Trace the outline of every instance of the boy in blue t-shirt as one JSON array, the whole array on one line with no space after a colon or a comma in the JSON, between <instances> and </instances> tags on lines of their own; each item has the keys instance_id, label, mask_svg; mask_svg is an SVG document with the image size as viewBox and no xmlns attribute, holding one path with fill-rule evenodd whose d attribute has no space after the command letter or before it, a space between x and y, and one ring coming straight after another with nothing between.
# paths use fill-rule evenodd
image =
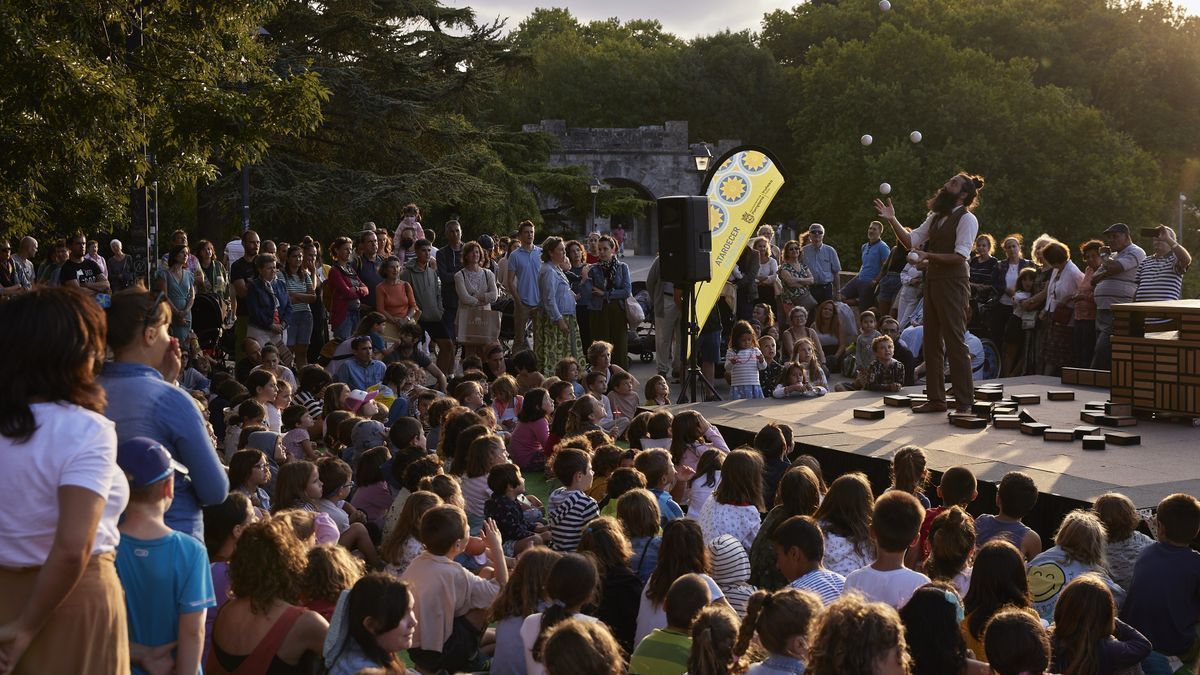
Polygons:
<instances>
[{"instance_id":1,"label":"boy in blue t-shirt","mask_svg":"<svg viewBox=\"0 0 1200 675\"><path fill-rule=\"evenodd\" d=\"M121 538L116 555L116 568L125 593L133 674L145 675L150 664L158 666L173 662L175 673L200 673L206 609L216 605L206 549L203 544L189 535L171 529L164 523L164 515L174 498L174 472L186 474L187 469L173 460L166 448L151 439L135 437L123 442L118 449L118 464L130 480L130 501L120 526Z\"/></svg>"},{"instance_id":2,"label":"boy in blue t-shirt","mask_svg":"<svg viewBox=\"0 0 1200 675\"><path fill-rule=\"evenodd\" d=\"M672 496L671 491L674 486L678 476L670 454L667 450L658 448L641 451L635 459L635 468L641 472L646 478L647 486L657 499L663 528L672 520L683 517L682 509Z\"/></svg>"}]
</instances>

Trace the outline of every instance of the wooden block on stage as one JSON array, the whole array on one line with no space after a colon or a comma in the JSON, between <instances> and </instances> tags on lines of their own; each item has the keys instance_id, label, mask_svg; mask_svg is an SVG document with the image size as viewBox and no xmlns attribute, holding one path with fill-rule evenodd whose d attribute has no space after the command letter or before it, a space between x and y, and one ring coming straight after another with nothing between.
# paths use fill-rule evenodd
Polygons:
<instances>
[{"instance_id":1,"label":"wooden block on stage","mask_svg":"<svg viewBox=\"0 0 1200 675\"><path fill-rule=\"evenodd\" d=\"M1140 435L1126 432L1112 431L1105 431L1103 436L1106 441L1115 445L1121 445L1125 446L1140 445Z\"/></svg>"},{"instance_id":2,"label":"wooden block on stage","mask_svg":"<svg viewBox=\"0 0 1200 675\"><path fill-rule=\"evenodd\" d=\"M1037 420L1026 410L1021 410L1018 415L1019 419L1024 423L1036 423Z\"/></svg>"},{"instance_id":3,"label":"wooden block on stage","mask_svg":"<svg viewBox=\"0 0 1200 675\"><path fill-rule=\"evenodd\" d=\"M1021 422L1020 429L1023 434L1030 435L1042 435L1046 429L1051 428L1049 424L1030 422Z\"/></svg>"},{"instance_id":4,"label":"wooden block on stage","mask_svg":"<svg viewBox=\"0 0 1200 675\"><path fill-rule=\"evenodd\" d=\"M1085 410L1089 410L1103 412L1108 402L1106 401L1090 401L1085 403L1083 407Z\"/></svg>"},{"instance_id":5,"label":"wooden block on stage","mask_svg":"<svg viewBox=\"0 0 1200 675\"><path fill-rule=\"evenodd\" d=\"M950 416L950 423L957 427L969 429L982 429L987 427L987 420L979 417L958 415Z\"/></svg>"},{"instance_id":6,"label":"wooden block on stage","mask_svg":"<svg viewBox=\"0 0 1200 675\"><path fill-rule=\"evenodd\" d=\"M1091 424L1100 424L1100 419L1104 416L1102 412L1100 412L1084 409L1086 410L1081 411L1080 416L1081 421Z\"/></svg>"},{"instance_id":7,"label":"wooden block on stage","mask_svg":"<svg viewBox=\"0 0 1200 675\"><path fill-rule=\"evenodd\" d=\"M886 406L897 407L910 407L911 403L911 398L906 395L900 395L897 394L893 395L884 396L883 401Z\"/></svg>"},{"instance_id":8,"label":"wooden block on stage","mask_svg":"<svg viewBox=\"0 0 1200 675\"><path fill-rule=\"evenodd\" d=\"M1075 400L1075 392L1068 390L1051 390L1046 393L1047 400L1052 401L1070 401Z\"/></svg>"},{"instance_id":9,"label":"wooden block on stage","mask_svg":"<svg viewBox=\"0 0 1200 675\"><path fill-rule=\"evenodd\" d=\"M1005 405L995 404L992 409L992 415L995 416L1006 415L1017 416L1019 408L1014 405Z\"/></svg>"},{"instance_id":10,"label":"wooden block on stage","mask_svg":"<svg viewBox=\"0 0 1200 675\"><path fill-rule=\"evenodd\" d=\"M1077 368L1063 367L1061 373L1061 382L1064 384L1079 384L1079 369Z\"/></svg>"},{"instance_id":11,"label":"wooden block on stage","mask_svg":"<svg viewBox=\"0 0 1200 675\"><path fill-rule=\"evenodd\" d=\"M976 416L986 418L990 418L993 404L989 402L984 401L982 402L977 402L972 405L972 413Z\"/></svg>"},{"instance_id":12,"label":"wooden block on stage","mask_svg":"<svg viewBox=\"0 0 1200 675\"><path fill-rule=\"evenodd\" d=\"M881 408L867 407L862 408L854 408L853 413L854 419L877 420L884 419L885 415L885 410Z\"/></svg>"},{"instance_id":13,"label":"wooden block on stage","mask_svg":"<svg viewBox=\"0 0 1200 675\"><path fill-rule=\"evenodd\" d=\"M1073 429L1075 438L1076 440L1080 440L1085 436L1097 435L1101 433L1100 427L1094 426L1078 426Z\"/></svg>"},{"instance_id":14,"label":"wooden block on stage","mask_svg":"<svg viewBox=\"0 0 1200 675\"><path fill-rule=\"evenodd\" d=\"M1005 415L1001 416L996 416L993 420L993 427L1000 429L1019 429L1021 425L1021 421L1019 417L1015 415Z\"/></svg>"},{"instance_id":15,"label":"wooden block on stage","mask_svg":"<svg viewBox=\"0 0 1200 675\"><path fill-rule=\"evenodd\" d=\"M1018 405L1031 405L1040 404L1042 398L1037 394L1015 394L1011 397Z\"/></svg>"},{"instance_id":16,"label":"wooden block on stage","mask_svg":"<svg viewBox=\"0 0 1200 675\"><path fill-rule=\"evenodd\" d=\"M992 402L1001 400L1004 396L1003 390L999 389L989 389L977 388L975 391L975 398L980 401Z\"/></svg>"},{"instance_id":17,"label":"wooden block on stage","mask_svg":"<svg viewBox=\"0 0 1200 675\"><path fill-rule=\"evenodd\" d=\"M1104 450L1106 449L1106 436L1090 435L1082 437L1083 450L1087 451Z\"/></svg>"},{"instance_id":18,"label":"wooden block on stage","mask_svg":"<svg viewBox=\"0 0 1200 675\"><path fill-rule=\"evenodd\" d=\"M1098 422L1100 425L1114 427L1136 426L1138 418L1129 416L1100 415Z\"/></svg>"},{"instance_id":19,"label":"wooden block on stage","mask_svg":"<svg viewBox=\"0 0 1200 675\"><path fill-rule=\"evenodd\" d=\"M1042 434L1044 441L1073 442L1075 438L1074 429L1054 428L1047 428Z\"/></svg>"},{"instance_id":20,"label":"wooden block on stage","mask_svg":"<svg viewBox=\"0 0 1200 675\"><path fill-rule=\"evenodd\" d=\"M1107 416L1124 417L1132 416L1133 412L1133 408L1132 404L1126 403L1110 403L1105 403L1104 411Z\"/></svg>"}]
</instances>

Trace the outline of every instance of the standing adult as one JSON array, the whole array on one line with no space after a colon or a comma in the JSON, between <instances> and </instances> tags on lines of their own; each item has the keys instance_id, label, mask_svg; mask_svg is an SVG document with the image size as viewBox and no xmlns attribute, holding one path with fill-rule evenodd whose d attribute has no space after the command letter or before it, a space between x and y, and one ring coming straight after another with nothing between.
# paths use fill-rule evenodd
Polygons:
<instances>
[{"instance_id":1,"label":"standing adult","mask_svg":"<svg viewBox=\"0 0 1200 675\"><path fill-rule=\"evenodd\" d=\"M98 265L84 257L87 239L81 232L77 232L68 239L69 252L67 260L63 263L59 273L61 286L81 288L90 295L111 292L111 287L106 277Z\"/></svg>"},{"instance_id":2,"label":"standing adult","mask_svg":"<svg viewBox=\"0 0 1200 675\"><path fill-rule=\"evenodd\" d=\"M615 258L616 242L610 237L605 235L600 237L597 249L599 262L591 267L588 272L591 289L589 304L589 317L592 341L606 341L613 345L612 362L627 369L628 325L625 308L626 300L632 293L632 283L628 266Z\"/></svg>"},{"instance_id":3,"label":"standing adult","mask_svg":"<svg viewBox=\"0 0 1200 675\"><path fill-rule=\"evenodd\" d=\"M790 314L794 307L802 306L809 310L817 304L811 291L814 281L813 273L802 260L800 242L792 240L786 243L783 248L783 261L780 266L778 274L781 285L780 303L781 314Z\"/></svg>"},{"instance_id":4,"label":"standing adult","mask_svg":"<svg viewBox=\"0 0 1200 675\"><path fill-rule=\"evenodd\" d=\"M907 264L908 249L898 243L891 250L882 270L882 277L878 286L876 300L880 316L898 316L899 312L895 302L903 286L900 275Z\"/></svg>"},{"instance_id":5,"label":"standing adult","mask_svg":"<svg viewBox=\"0 0 1200 675\"><path fill-rule=\"evenodd\" d=\"M1080 248L1085 264L1083 275L1078 284L1073 299L1074 306L1073 323L1073 346L1074 356L1072 363L1075 367L1090 368L1096 340L1096 330L1095 326L1096 312L1093 278L1101 263L1100 251L1104 244L1100 240L1092 239L1081 244Z\"/></svg>"},{"instance_id":6,"label":"standing adult","mask_svg":"<svg viewBox=\"0 0 1200 675\"><path fill-rule=\"evenodd\" d=\"M198 271L195 276L195 282L197 293L211 296L218 302L221 312L222 319L228 316L230 299L228 273L220 260L216 257L214 244L210 240L203 239L198 242L196 254L198 262Z\"/></svg>"},{"instance_id":7,"label":"standing adult","mask_svg":"<svg viewBox=\"0 0 1200 675\"><path fill-rule=\"evenodd\" d=\"M460 222L452 219L446 222L443 230L448 244L433 251L438 276L443 288L455 288L455 276L463 267L463 251L462 230ZM457 336L458 293L446 293L443 297L443 322L449 335ZM485 259L480 261L480 266L490 270L495 274L494 268L488 264L488 255L485 250Z\"/></svg>"},{"instance_id":8,"label":"standing adult","mask_svg":"<svg viewBox=\"0 0 1200 675\"><path fill-rule=\"evenodd\" d=\"M46 260L38 269L36 277L36 283L52 286L61 286L60 276L62 267L69 257L68 245L65 240L59 240L53 243L51 251Z\"/></svg>"},{"instance_id":9,"label":"standing adult","mask_svg":"<svg viewBox=\"0 0 1200 675\"><path fill-rule=\"evenodd\" d=\"M674 283L661 278L661 256L656 256L647 273L647 291L651 298L654 316L656 349L655 348L657 374L672 382L677 381L681 372L680 341L681 337L680 324L681 311L674 298Z\"/></svg>"},{"instance_id":10,"label":"standing adult","mask_svg":"<svg viewBox=\"0 0 1200 675\"><path fill-rule=\"evenodd\" d=\"M1017 281L1020 270L1033 265L1032 261L1023 258L1023 237L1018 232L1004 237L1001 245L1005 258L997 264L993 272L991 284L993 297L997 300L990 305L988 321L993 342L1001 349L1005 348L1007 327L1013 314L1015 304L1014 297L1017 291Z\"/></svg>"},{"instance_id":11,"label":"standing adult","mask_svg":"<svg viewBox=\"0 0 1200 675\"><path fill-rule=\"evenodd\" d=\"M0 462L0 491L6 496L3 542L0 546L0 671L24 673L126 673L131 670L123 591L114 566L119 519L129 499L128 483L116 463L117 437L113 423L104 417L105 393L96 383L94 370L105 354L106 318L97 304L76 291L44 289L26 293L0 305L0 352L10 356L0 362Z\"/></svg>"},{"instance_id":12,"label":"standing adult","mask_svg":"<svg viewBox=\"0 0 1200 675\"><path fill-rule=\"evenodd\" d=\"M190 470L187 475L175 474L175 498L165 514L166 525L203 541L203 523L201 507L223 502L228 493L228 478L216 452L210 429L200 408L190 394L175 384L182 366L180 345L168 333L171 316L171 307L154 293L130 289L114 296L108 315L108 344L115 358L105 365L99 381L106 391L108 405L104 414L115 423L119 442L136 437L146 437L162 443L176 460Z\"/></svg>"},{"instance_id":13,"label":"standing adult","mask_svg":"<svg viewBox=\"0 0 1200 675\"><path fill-rule=\"evenodd\" d=\"M367 294L361 301L368 311L374 310L376 302L375 289L382 279L379 270L382 260L379 254L379 244L376 232L369 230L364 230L358 234L356 256L354 262L354 268L360 279L367 289Z\"/></svg>"},{"instance_id":14,"label":"standing adult","mask_svg":"<svg viewBox=\"0 0 1200 675\"><path fill-rule=\"evenodd\" d=\"M431 257L431 244L422 238L412 246L415 256L404 269L404 280L411 284L416 302L420 310L420 326L437 347L437 367L441 373L453 373L455 346L443 322L443 290L434 264Z\"/></svg>"},{"instance_id":15,"label":"standing adult","mask_svg":"<svg viewBox=\"0 0 1200 675\"><path fill-rule=\"evenodd\" d=\"M8 240L0 240L0 300L22 292L25 290L18 282L16 271L16 265L12 258L12 248Z\"/></svg>"},{"instance_id":16,"label":"standing adult","mask_svg":"<svg viewBox=\"0 0 1200 675\"><path fill-rule=\"evenodd\" d=\"M353 245L349 237L337 237L329 247L334 263L330 269L328 283L331 293L331 324L335 338L341 340L348 339L358 323L362 309L362 303L369 291L360 279L356 270L350 263Z\"/></svg>"},{"instance_id":17,"label":"standing adult","mask_svg":"<svg viewBox=\"0 0 1200 675\"><path fill-rule=\"evenodd\" d=\"M264 346L269 343L274 344L281 352L286 345L286 333L291 320L292 304L284 282L278 278L276 258L270 254L260 254L255 261L256 277L249 282L246 300L248 307L249 324L247 330L247 337L254 339Z\"/></svg>"},{"instance_id":18,"label":"standing adult","mask_svg":"<svg viewBox=\"0 0 1200 675\"><path fill-rule=\"evenodd\" d=\"M235 320L234 328L235 336L235 361L240 360L243 355L243 345L247 334L248 320L248 311L244 300L248 291L248 283L255 275L254 261L260 251L261 239L257 232L248 229L242 233L240 240L240 249L243 255L231 261L229 268L229 277L234 291L231 298L234 306ZM230 250L227 245L226 250Z\"/></svg>"},{"instance_id":19,"label":"standing adult","mask_svg":"<svg viewBox=\"0 0 1200 675\"><path fill-rule=\"evenodd\" d=\"M508 280L506 284L514 301L514 319L513 328L514 332L513 353L529 349L529 331L528 326L533 313L540 302L537 274L541 264L541 248L534 245L535 227L531 220L523 220L518 227L519 246L508 255Z\"/></svg>"},{"instance_id":20,"label":"standing adult","mask_svg":"<svg viewBox=\"0 0 1200 675\"><path fill-rule=\"evenodd\" d=\"M970 411L974 401L971 357L965 341L967 313L970 297L968 258L979 229L978 221L970 211L985 181L982 177L961 172L949 179L928 202L930 212L923 224L914 230L908 230L898 222L890 197L887 204L878 199L874 202L877 211L890 225L898 240L916 254L917 264L925 266L924 305L924 362L933 365L927 369L928 402L914 408L914 412L938 412L947 410L942 363L948 356L951 379L959 411Z\"/></svg>"},{"instance_id":21,"label":"standing adult","mask_svg":"<svg viewBox=\"0 0 1200 675\"><path fill-rule=\"evenodd\" d=\"M769 238L761 235L752 240L752 246L759 256L759 264L756 277L758 301L769 306L777 316L782 316L777 300L776 287L780 284L778 276L779 262L772 254L772 250Z\"/></svg>"},{"instance_id":22,"label":"standing adult","mask_svg":"<svg viewBox=\"0 0 1200 675\"><path fill-rule=\"evenodd\" d=\"M1137 291L1136 275L1139 266L1146 256L1145 251L1132 242L1130 229L1125 223L1117 223L1108 227L1103 233L1107 246L1101 252L1101 265L1093 277L1094 285L1094 298L1097 308L1096 322L1097 336L1091 368L1109 371L1111 365L1111 340L1113 325L1112 305L1132 301Z\"/></svg>"},{"instance_id":23,"label":"standing adult","mask_svg":"<svg viewBox=\"0 0 1200 675\"><path fill-rule=\"evenodd\" d=\"M383 279L376 289L377 307L376 311L381 314L394 326L415 322L421 316L421 311L416 302L412 286L401 278L401 264L396 256L388 256L380 267Z\"/></svg>"},{"instance_id":24,"label":"standing adult","mask_svg":"<svg viewBox=\"0 0 1200 675\"><path fill-rule=\"evenodd\" d=\"M12 255L16 268L15 273L18 284L26 290L31 290L36 280L36 272L32 261L36 256L38 248L38 243L36 239L30 236L25 236L20 240L16 252Z\"/></svg>"},{"instance_id":25,"label":"standing adult","mask_svg":"<svg viewBox=\"0 0 1200 675\"><path fill-rule=\"evenodd\" d=\"M177 229L172 234L170 243L171 247L180 246L189 246L189 241L187 232L181 229ZM190 246L188 258L185 264L188 270L195 276L198 272L198 259L190 253ZM160 270L169 266L169 250L168 253L161 258L158 266Z\"/></svg>"},{"instance_id":26,"label":"standing adult","mask_svg":"<svg viewBox=\"0 0 1200 675\"><path fill-rule=\"evenodd\" d=\"M297 370L308 363L308 349L313 330L314 317L312 307L316 302L317 297L315 284L311 274L304 266L304 255L302 247L294 244L287 249L283 271L283 281L291 306L291 314L285 342L294 355L294 364Z\"/></svg>"},{"instance_id":27,"label":"standing adult","mask_svg":"<svg viewBox=\"0 0 1200 675\"><path fill-rule=\"evenodd\" d=\"M482 266L483 256L482 248L475 242L469 242L462 248L462 267L454 277L454 286L457 297L458 315L455 325L461 327L465 326L471 313L478 310L488 310L498 297L498 290L493 273ZM464 345L464 357L470 355L478 355L482 346L496 339L499 335L474 335L460 332L458 341Z\"/></svg>"},{"instance_id":28,"label":"standing adult","mask_svg":"<svg viewBox=\"0 0 1200 675\"><path fill-rule=\"evenodd\" d=\"M624 245L627 232L621 223L617 223L612 227L611 234L616 244L616 254L619 258L624 256Z\"/></svg>"},{"instance_id":29,"label":"standing adult","mask_svg":"<svg viewBox=\"0 0 1200 675\"><path fill-rule=\"evenodd\" d=\"M85 253L84 258L93 262L100 268L103 275L107 278L111 278L109 272L105 258L99 252L99 242L95 240L88 240Z\"/></svg>"},{"instance_id":30,"label":"standing adult","mask_svg":"<svg viewBox=\"0 0 1200 675\"><path fill-rule=\"evenodd\" d=\"M1046 341L1043 348L1041 374L1057 377L1059 369L1072 363L1074 300L1083 273L1070 258L1070 250L1065 244L1055 241L1044 247L1043 254L1047 264L1052 270L1051 277L1046 289L1046 298L1042 317L1048 325Z\"/></svg>"},{"instance_id":31,"label":"standing adult","mask_svg":"<svg viewBox=\"0 0 1200 675\"><path fill-rule=\"evenodd\" d=\"M592 343L587 311L590 298L590 287L587 277L588 264L586 260L586 252L582 243L573 240L565 243L566 253L569 265L565 271L576 299L576 310L575 315L578 319L581 345L585 348Z\"/></svg>"},{"instance_id":32,"label":"standing adult","mask_svg":"<svg viewBox=\"0 0 1200 675\"><path fill-rule=\"evenodd\" d=\"M172 308L172 319L169 330L171 336L185 345L191 333L191 312L196 294L194 275L186 267L190 254L187 246L173 246L167 257L167 266L159 271L156 276L156 290L165 295Z\"/></svg>"},{"instance_id":33,"label":"standing adult","mask_svg":"<svg viewBox=\"0 0 1200 675\"><path fill-rule=\"evenodd\" d=\"M1176 241L1174 230L1160 224L1153 239L1153 253L1145 258L1138 267L1136 275L1137 287L1134 302L1172 301L1181 299L1183 276L1193 260L1190 254L1183 246ZM1158 319L1148 319L1147 324L1162 324L1166 320Z\"/></svg>"},{"instance_id":34,"label":"standing adult","mask_svg":"<svg viewBox=\"0 0 1200 675\"><path fill-rule=\"evenodd\" d=\"M781 251L780 247L776 244L776 240L781 228L777 229L768 224L764 224L759 227L755 235L766 240L770 251L770 255L778 261L782 261Z\"/></svg>"},{"instance_id":35,"label":"standing adult","mask_svg":"<svg viewBox=\"0 0 1200 675\"><path fill-rule=\"evenodd\" d=\"M304 268L311 275L314 285L314 293L318 301L311 303L310 307L313 313L313 330L309 340L309 349L308 362L313 364L319 357L320 351L329 340L330 334L327 316L326 299L327 295L325 287L331 267L323 262L321 258L320 245L306 236L302 247L304 255L303 260Z\"/></svg>"},{"instance_id":36,"label":"standing adult","mask_svg":"<svg viewBox=\"0 0 1200 675\"><path fill-rule=\"evenodd\" d=\"M753 308L758 298L758 285L757 280L759 264L759 253L752 248L753 241L752 239L738 257L736 279L730 279L735 288L735 312L738 319L750 321L753 317Z\"/></svg>"},{"instance_id":37,"label":"standing adult","mask_svg":"<svg viewBox=\"0 0 1200 675\"><path fill-rule=\"evenodd\" d=\"M981 305L991 299L993 291L992 282L996 268L999 264L999 260L994 257L995 239L991 234L983 233L976 238L969 264L970 268L970 283L973 301Z\"/></svg>"},{"instance_id":38,"label":"standing adult","mask_svg":"<svg viewBox=\"0 0 1200 675\"><path fill-rule=\"evenodd\" d=\"M861 246L860 253L861 266L857 275L841 288L839 298L847 304L857 306L862 309L869 307L883 274L884 265L890 254L890 247L881 239L883 226L879 221L871 221L868 226L867 235L868 241Z\"/></svg>"},{"instance_id":39,"label":"standing adult","mask_svg":"<svg viewBox=\"0 0 1200 675\"><path fill-rule=\"evenodd\" d=\"M545 376L552 375L559 360L566 357L572 357L581 361L582 350L576 313L576 298L564 270L569 264L563 239L554 236L546 238L542 246L542 262L538 274L540 305L541 311L534 318L534 350Z\"/></svg>"},{"instance_id":40,"label":"standing adult","mask_svg":"<svg viewBox=\"0 0 1200 675\"><path fill-rule=\"evenodd\" d=\"M802 258L804 263L811 272L813 279L810 291L817 304L839 296L841 264L836 250L832 247L823 244L825 229L820 223L812 223L808 229L809 240L802 250Z\"/></svg>"}]
</instances>

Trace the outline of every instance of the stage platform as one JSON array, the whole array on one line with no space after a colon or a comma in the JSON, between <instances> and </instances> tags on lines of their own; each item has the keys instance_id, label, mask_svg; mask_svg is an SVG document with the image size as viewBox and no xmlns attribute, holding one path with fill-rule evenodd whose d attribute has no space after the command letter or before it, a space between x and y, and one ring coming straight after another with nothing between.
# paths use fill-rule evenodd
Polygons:
<instances>
[{"instance_id":1,"label":"stage platform","mask_svg":"<svg viewBox=\"0 0 1200 675\"><path fill-rule=\"evenodd\" d=\"M883 394L875 392L843 392L814 399L729 401L671 406L672 409L696 409L719 428L731 447L752 442L753 436L764 424L772 421L789 424L795 433L796 452L816 455L830 479L847 471L865 471L878 494L889 484L888 469L892 453L906 443L924 447L935 485L942 471L953 466L968 466L980 480L979 497L971 506L972 513L994 513L995 484L1009 471L1020 470L1032 476L1042 495L1035 513L1026 521L1046 538L1063 513L1087 505L1107 491L1118 491L1130 497L1140 510L1154 507L1164 497L1177 491L1200 495L1200 430L1187 423L1140 420L1134 427L1102 427L1102 431L1122 431L1141 435L1141 445L1125 446L1108 443L1103 451L1084 451L1081 441L1055 442L1024 434L1018 429L965 429L950 425L946 414L913 414L908 408L883 406ZM1035 394L1042 396L1039 404L1020 406L1040 422L1056 428L1091 426L1079 418L1085 402L1108 400L1108 389L1063 384L1057 377L1030 376L989 381L1004 384L1004 395ZM872 421L853 418L855 407L877 407L886 410L885 419ZM1045 394L1050 390L1075 391L1075 401L1049 401ZM923 387L909 387L900 394L920 394Z\"/></svg>"}]
</instances>

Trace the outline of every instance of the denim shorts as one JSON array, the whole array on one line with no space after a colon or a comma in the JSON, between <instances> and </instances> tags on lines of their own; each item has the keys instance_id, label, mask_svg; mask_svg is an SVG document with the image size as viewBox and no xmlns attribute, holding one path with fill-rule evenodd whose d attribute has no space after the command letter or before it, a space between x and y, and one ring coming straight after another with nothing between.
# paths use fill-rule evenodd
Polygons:
<instances>
[{"instance_id":1,"label":"denim shorts","mask_svg":"<svg viewBox=\"0 0 1200 675\"><path fill-rule=\"evenodd\" d=\"M292 347L298 344L309 344L312 336L314 319L311 311L297 312L293 311L290 317L290 321L287 329L286 342L287 346Z\"/></svg>"},{"instance_id":2,"label":"denim shorts","mask_svg":"<svg viewBox=\"0 0 1200 675\"><path fill-rule=\"evenodd\" d=\"M897 272L887 272L881 281L878 289L877 296L877 300L891 301L897 296L901 286L900 274Z\"/></svg>"}]
</instances>

